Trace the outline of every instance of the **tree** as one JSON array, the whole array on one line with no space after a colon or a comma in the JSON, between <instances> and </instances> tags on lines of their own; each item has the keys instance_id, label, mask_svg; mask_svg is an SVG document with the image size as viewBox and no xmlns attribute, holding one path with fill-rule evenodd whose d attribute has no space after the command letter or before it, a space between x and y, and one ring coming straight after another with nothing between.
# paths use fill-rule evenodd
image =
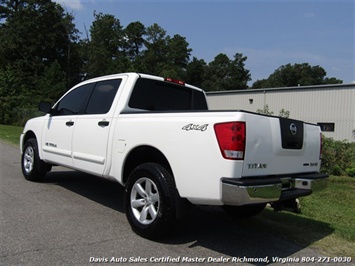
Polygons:
<instances>
[{"instance_id":1,"label":"tree","mask_svg":"<svg viewBox=\"0 0 355 266\"><path fill-rule=\"evenodd\" d=\"M168 55L167 53L168 60L172 65L176 67L185 69L187 66L192 49L187 47L189 46L189 45L185 38L180 35L176 34L171 39L168 35L167 41L168 49Z\"/></svg>"},{"instance_id":2,"label":"tree","mask_svg":"<svg viewBox=\"0 0 355 266\"><path fill-rule=\"evenodd\" d=\"M241 53L237 53L234 55L234 59L231 63L231 83L229 87L227 89L229 88L233 90L240 90L248 88L247 82L251 80L251 75L249 70L245 69L245 62L248 58Z\"/></svg>"},{"instance_id":3,"label":"tree","mask_svg":"<svg viewBox=\"0 0 355 266\"><path fill-rule=\"evenodd\" d=\"M126 71L128 60L124 53L123 46L124 32L119 20L112 15L98 13L94 13L95 20L90 28L90 32L91 40L88 41L87 46L87 50L88 52L86 70L88 77L93 77L122 72Z\"/></svg>"},{"instance_id":4,"label":"tree","mask_svg":"<svg viewBox=\"0 0 355 266\"><path fill-rule=\"evenodd\" d=\"M144 35L146 34L146 30L144 25L141 22L137 21L138 22L133 22L128 25L124 30L124 48L126 52L126 55L131 59L129 60L134 61L137 57L141 56L142 49L144 45L145 40L144 39Z\"/></svg>"},{"instance_id":5,"label":"tree","mask_svg":"<svg viewBox=\"0 0 355 266\"><path fill-rule=\"evenodd\" d=\"M205 90L210 91L218 91L225 90L225 88L224 84L229 78L229 70L230 60L227 55L221 53L215 57L213 61L208 64L205 69L205 72L204 81L202 84L202 86Z\"/></svg>"},{"instance_id":6,"label":"tree","mask_svg":"<svg viewBox=\"0 0 355 266\"><path fill-rule=\"evenodd\" d=\"M48 0L1 0L0 13L1 18L0 29L0 71L3 78L0 88L2 92L12 91L6 97L0 92L1 102L6 101L7 107L1 117L10 117L5 123L16 123L16 119L17 111L14 110L22 107L31 109L33 105L37 106L38 102L33 100L33 95L37 96L38 100L45 98L49 95L59 95L52 86L47 86L39 87L39 82L48 71L58 70L62 79L59 84L62 84L59 93L64 91L66 86L75 80L78 75L74 72L80 67L72 65L72 62L79 62L73 42L78 39L77 31L72 21L73 17L69 14L66 14L61 6ZM10 85L8 80L12 80Z\"/></svg>"},{"instance_id":7,"label":"tree","mask_svg":"<svg viewBox=\"0 0 355 266\"><path fill-rule=\"evenodd\" d=\"M16 78L14 74L11 70L7 69L0 69L0 124L11 124L13 118L13 114L12 110L20 102L18 91L18 86Z\"/></svg>"},{"instance_id":8,"label":"tree","mask_svg":"<svg viewBox=\"0 0 355 266\"><path fill-rule=\"evenodd\" d=\"M147 49L144 52L143 56L143 60L144 72L152 74L158 75L162 72L167 61L167 54L168 52L166 31L161 27L155 23L148 27L146 31L146 36L145 45Z\"/></svg>"},{"instance_id":9,"label":"tree","mask_svg":"<svg viewBox=\"0 0 355 266\"><path fill-rule=\"evenodd\" d=\"M16 61L27 61L22 63L37 74L47 65L57 60L63 68L67 66L68 62L68 53L71 41L77 38L77 31L73 25L72 21L73 17L68 14L64 14L64 10L58 5L48 0L34 1L36 0L8 1L3 0L7 13L6 21L1 26L1 34L0 38L1 42L1 66L11 64Z\"/></svg>"},{"instance_id":10,"label":"tree","mask_svg":"<svg viewBox=\"0 0 355 266\"><path fill-rule=\"evenodd\" d=\"M200 60L195 57L194 56L192 61L188 63L186 70L186 75L185 79L187 83L194 85L198 87L202 87L202 84L204 80L204 71L206 66L206 62L202 59Z\"/></svg>"},{"instance_id":11,"label":"tree","mask_svg":"<svg viewBox=\"0 0 355 266\"><path fill-rule=\"evenodd\" d=\"M167 39L167 49L166 60L163 65L163 69L158 75L166 77L173 77L179 79L185 80L186 74L186 69L192 49L188 48L189 44L186 42L186 38L177 34L172 37L167 36L166 41Z\"/></svg>"},{"instance_id":12,"label":"tree","mask_svg":"<svg viewBox=\"0 0 355 266\"><path fill-rule=\"evenodd\" d=\"M208 64L205 69L205 80L201 85L207 90L219 91L224 90L237 90L244 89L248 88L247 83L251 78L250 75L249 70L245 69L245 64L244 63L248 57L243 57L243 55L238 53L234 54L234 60L230 60L227 55L221 53L215 57L213 61Z\"/></svg>"},{"instance_id":13,"label":"tree","mask_svg":"<svg viewBox=\"0 0 355 266\"><path fill-rule=\"evenodd\" d=\"M275 70L276 71L267 78L269 79L258 80L253 84L252 88L256 89L261 88L284 87L298 86L300 85L305 86L312 85L335 84L343 83L342 81L335 78L326 78L326 71L322 67L318 66L311 66L307 63L303 63L301 64L296 64L292 65L290 64L284 65Z\"/></svg>"},{"instance_id":14,"label":"tree","mask_svg":"<svg viewBox=\"0 0 355 266\"><path fill-rule=\"evenodd\" d=\"M145 44L146 50L144 50L141 63L141 66L144 72L156 75L184 79L187 65L188 65L189 59L192 49L188 48L189 45L185 37L177 34L172 37L166 35L166 31L156 23L146 29L146 35Z\"/></svg>"}]
</instances>

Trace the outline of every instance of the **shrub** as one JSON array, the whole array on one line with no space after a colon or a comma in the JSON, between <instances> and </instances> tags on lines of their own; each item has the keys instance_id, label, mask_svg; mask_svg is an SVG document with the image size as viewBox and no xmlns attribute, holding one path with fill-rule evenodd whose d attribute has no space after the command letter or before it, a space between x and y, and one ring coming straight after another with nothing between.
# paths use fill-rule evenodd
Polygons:
<instances>
[{"instance_id":1,"label":"shrub","mask_svg":"<svg viewBox=\"0 0 355 266\"><path fill-rule=\"evenodd\" d=\"M352 168L347 168L346 171L349 176L354 177L355 177L355 167L350 167Z\"/></svg>"},{"instance_id":2,"label":"shrub","mask_svg":"<svg viewBox=\"0 0 355 266\"><path fill-rule=\"evenodd\" d=\"M321 171L328 174L338 176L342 175L347 176L355 176L355 164L354 166L355 158L355 143L349 143L345 141L336 141L330 138L323 137L323 153Z\"/></svg>"}]
</instances>

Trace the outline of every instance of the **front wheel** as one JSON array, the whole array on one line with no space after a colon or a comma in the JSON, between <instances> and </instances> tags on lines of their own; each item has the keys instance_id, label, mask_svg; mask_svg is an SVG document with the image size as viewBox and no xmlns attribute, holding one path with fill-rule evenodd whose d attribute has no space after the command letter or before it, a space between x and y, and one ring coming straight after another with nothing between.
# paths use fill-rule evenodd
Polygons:
<instances>
[{"instance_id":1,"label":"front wheel","mask_svg":"<svg viewBox=\"0 0 355 266\"><path fill-rule=\"evenodd\" d=\"M158 164L154 163L144 163L136 168L129 177L125 187L125 210L127 218L133 230L140 236L150 239L157 239L167 235L175 224L176 217L175 202L177 193L174 180L172 176L165 168Z\"/></svg>"},{"instance_id":2,"label":"front wheel","mask_svg":"<svg viewBox=\"0 0 355 266\"><path fill-rule=\"evenodd\" d=\"M37 140L34 138L30 138L32 139L27 140L24 146L24 147L21 159L21 166L22 172L24 176L27 180L34 181L39 181L44 177L47 172L51 170L51 166L42 161L39 156L38 149Z\"/></svg>"}]
</instances>

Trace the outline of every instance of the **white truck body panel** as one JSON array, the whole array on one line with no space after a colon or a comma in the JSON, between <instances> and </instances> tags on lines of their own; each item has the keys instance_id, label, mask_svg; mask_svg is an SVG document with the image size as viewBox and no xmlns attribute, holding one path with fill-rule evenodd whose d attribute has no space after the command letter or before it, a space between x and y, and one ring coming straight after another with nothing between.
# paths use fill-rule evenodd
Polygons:
<instances>
[{"instance_id":1,"label":"white truck body panel","mask_svg":"<svg viewBox=\"0 0 355 266\"><path fill-rule=\"evenodd\" d=\"M218 145L213 128L213 123L216 119L213 114L207 113L197 113L193 114L183 113L178 113L174 115L170 114L125 114L121 116L116 126L121 129L114 141L113 147L118 146L123 140L126 145L124 152L120 153L114 152L112 160L124 164L124 159L131 150L138 146L147 145L151 146L159 150L169 159L169 163L172 169L180 196L185 197L194 203L207 204L221 204L220 178L224 176L229 177L241 175L242 163L223 159L220 153ZM208 125L206 131L194 130L186 131L181 128L191 123L197 125ZM122 165L118 164L113 166L110 175L120 179L122 169ZM235 113L233 117L216 118L220 121L228 121L236 118ZM203 183L203 189L200 187ZM218 167L214 167L217 163Z\"/></svg>"}]
</instances>

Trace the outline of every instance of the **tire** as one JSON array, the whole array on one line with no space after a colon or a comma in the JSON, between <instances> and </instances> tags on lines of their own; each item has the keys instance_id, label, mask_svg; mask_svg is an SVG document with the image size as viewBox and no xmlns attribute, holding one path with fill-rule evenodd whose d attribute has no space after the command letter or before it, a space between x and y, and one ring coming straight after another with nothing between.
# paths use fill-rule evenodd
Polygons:
<instances>
[{"instance_id":1,"label":"tire","mask_svg":"<svg viewBox=\"0 0 355 266\"><path fill-rule=\"evenodd\" d=\"M130 175L126 184L124 196L125 200L125 210L127 218L134 232L143 237L149 239L159 239L167 236L173 231L173 227L176 223L176 214L175 203L177 195L176 187L173 177L165 168L158 164L154 163L144 163L136 168Z\"/></svg>"},{"instance_id":2,"label":"tire","mask_svg":"<svg viewBox=\"0 0 355 266\"><path fill-rule=\"evenodd\" d=\"M256 205L237 206L231 206L227 205L223 206L223 209L230 215L235 218L247 218L255 216L259 214L265 209L266 205L267 204L254 204Z\"/></svg>"},{"instance_id":3,"label":"tire","mask_svg":"<svg viewBox=\"0 0 355 266\"><path fill-rule=\"evenodd\" d=\"M38 181L42 180L46 173L50 171L52 166L42 161L39 156L38 149L37 140L34 138L30 138L32 139L27 140L24 146L21 159L21 166L22 172L25 178L26 179L30 181Z\"/></svg>"}]
</instances>

